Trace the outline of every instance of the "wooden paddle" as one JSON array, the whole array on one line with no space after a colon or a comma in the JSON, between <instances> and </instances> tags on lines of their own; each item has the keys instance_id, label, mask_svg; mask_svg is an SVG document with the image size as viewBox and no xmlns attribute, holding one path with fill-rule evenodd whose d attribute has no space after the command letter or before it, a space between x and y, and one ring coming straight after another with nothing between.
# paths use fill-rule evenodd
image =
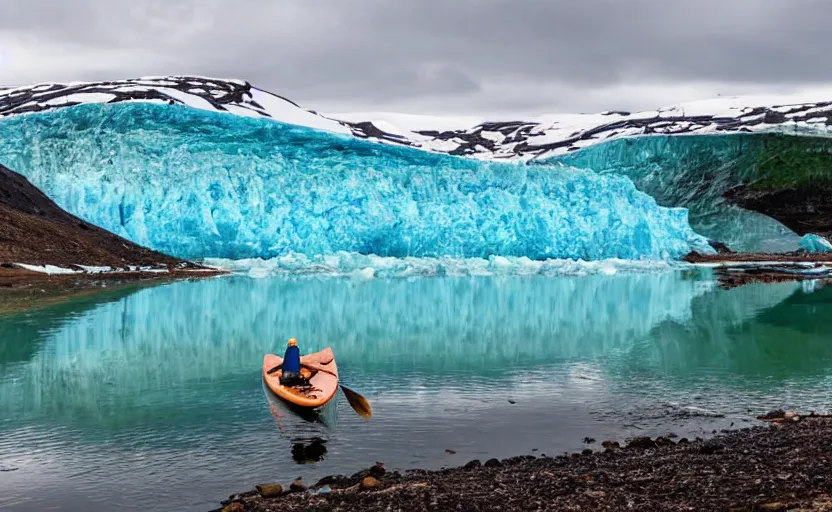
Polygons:
<instances>
[{"instance_id":1,"label":"wooden paddle","mask_svg":"<svg viewBox=\"0 0 832 512\"><path fill-rule=\"evenodd\" d=\"M362 417L369 420L372 416L372 410L370 404L367 399L355 391L339 383L340 387L352 408Z\"/></svg>"},{"instance_id":2,"label":"wooden paddle","mask_svg":"<svg viewBox=\"0 0 832 512\"><path fill-rule=\"evenodd\" d=\"M353 410L362 417L369 420L372 416L372 409L368 400L357 392L341 384L339 379L339 385ZM338 376L333 371L324 366L313 363L303 362L300 364L314 370Z\"/></svg>"}]
</instances>

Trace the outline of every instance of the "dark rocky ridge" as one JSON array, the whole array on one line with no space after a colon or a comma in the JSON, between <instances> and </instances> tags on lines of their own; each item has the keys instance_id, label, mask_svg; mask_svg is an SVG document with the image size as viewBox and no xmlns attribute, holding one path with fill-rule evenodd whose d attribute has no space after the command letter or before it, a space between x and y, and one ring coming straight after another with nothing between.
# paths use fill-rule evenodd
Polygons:
<instances>
[{"instance_id":1,"label":"dark rocky ridge","mask_svg":"<svg viewBox=\"0 0 832 512\"><path fill-rule=\"evenodd\" d=\"M829 237L832 233L832 189L824 187L801 187L782 190L758 190L748 187L742 187L727 192L725 196L729 201L743 208L767 215L775 219L799 235L814 233ZM832 175L832 166L829 167L830 175Z\"/></svg>"},{"instance_id":2,"label":"dark rocky ridge","mask_svg":"<svg viewBox=\"0 0 832 512\"><path fill-rule=\"evenodd\" d=\"M489 151L498 151L498 145L514 144L511 150L516 156L531 154L537 157L561 148L573 151L581 149L574 144L582 141L611 139L625 131L631 136L660 134L665 135L678 135L696 133L707 126L717 132L751 132L750 127L766 124L779 124L787 121L802 122L809 121L832 125L832 101L817 104L797 105L788 112L790 116L767 107L748 107L741 117L721 117L717 115L673 116L657 112L655 116L620 120L600 125L586 130L575 132L569 137L550 143L536 144L527 140L530 136L539 135L541 124L518 121L485 123L472 130L436 131L420 131L416 133L445 141L456 140L460 144L448 153L461 156L482 153L481 147ZM502 133L507 138L499 143L482 136L482 131Z\"/></svg>"},{"instance_id":3,"label":"dark rocky ridge","mask_svg":"<svg viewBox=\"0 0 832 512\"><path fill-rule=\"evenodd\" d=\"M62 209L21 175L0 165L0 265L8 267L15 263L38 265L52 265L69 268L74 265L105 266L124 269L130 267L164 267L170 269L196 269L204 267L145 248L73 216Z\"/></svg>"},{"instance_id":4,"label":"dark rocky ridge","mask_svg":"<svg viewBox=\"0 0 832 512\"><path fill-rule=\"evenodd\" d=\"M226 106L231 105L239 106L267 116L263 107L251 99L251 84L240 81L214 80L199 77L180 76L182 77L167 77L153 80L143 79L135 79L74 84L47 84L19 87L0 95L0 116L46 111L78 105L83 102L71 99L74 94L105 94L113 97L106 103L116 103L134 100L155 100L183 104L182 100L165 92L164 89L170 89L196 97L207 102L218 111L227 111ZM285 98L279 98L297 107L296 104Z\"/></svg>"}]
</instances>

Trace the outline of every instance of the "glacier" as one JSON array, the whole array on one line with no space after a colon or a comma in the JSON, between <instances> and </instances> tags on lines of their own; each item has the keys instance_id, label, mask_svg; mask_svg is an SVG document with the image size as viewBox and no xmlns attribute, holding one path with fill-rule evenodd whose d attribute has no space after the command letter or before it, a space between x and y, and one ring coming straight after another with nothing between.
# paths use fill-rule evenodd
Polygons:
<instances>
[{"instance_id":1,"label":"glacier","mask_svg":"<svg viewBox=\"0 0 832 512\"><path fill-rule=\"evenodd\" d=\"M0 125L9 126L3 144L5 163L23 172L67 210L140 243L184 257L275 258L296 253L307 257L339 253L438 258L530 257L534 259L675 258L687 248L712 252L695 233L743 252L780 252L796 250L802 234L832 232L829 167L832 156L832 102L823 91L795 95L728 97L679 104L643 112L608 111L595 114L556 114L524 119L411 115L382 112L321 114L244 81L182 75L96 82L47 83L0 89ZM628 178L667 212L642 203L621 177ZM681 215L687 208L692 235L672 217ZM170 187L171 198L153 197L154 187ZM643 219L650 237L636 233L637 217ZM564 200L589 207L581 212ZM349 180L365 180L363 187Z\"/></svg>"},{"instance_id":2,"label":"glacier","mask_svg":"<svg viewBox=\"0 0 832 512\"><path fill-rule=\"evenodd\" d=\"M782 176L786 167L782 161L793 161L802 176L812 173L816 163L806 161L808 155L827 153L832 146L830 139L778 134L724 134L675 136L659 135L613 140L565 154L535 161L545 165L559 164L589 169L602 174L624 175L632 178L638 188L656 198L659 204L685 207L689 209L691 226L698 232L710 238L725 243L734 250L749 252L785 252L795 250L801 238L781 223L762 214L744 209L732 203L725 197L731 190L750 183L759 185L777 171ZM779 167L772 170L772 162Z\"/></svg>"},{"instance_id":3,"label":"glacier","mask_svg":"<svg viewBox=\"0 0 832 512\"><path fill-rule=\"evenodd\" d=\"M260 118L219 113L178 105L133 102L112 104L90 103L0 119L0 152L2 163L24 175L67 211L137 243L183 258L273 258L295 253L309 257L345 252L390 257L464 258L523 257L534 259L679 259L692 250L712 254L708 240L690 228L687 209L662 207L626 177L570 167L480 161L365 141L348 135Z\"/></svg>"}]
</instances>

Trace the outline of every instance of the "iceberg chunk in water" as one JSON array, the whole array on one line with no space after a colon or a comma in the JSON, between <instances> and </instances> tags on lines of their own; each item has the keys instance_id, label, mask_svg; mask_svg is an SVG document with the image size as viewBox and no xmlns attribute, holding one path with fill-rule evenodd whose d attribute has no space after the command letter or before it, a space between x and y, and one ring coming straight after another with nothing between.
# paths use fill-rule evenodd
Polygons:
<instances>
[{"instance_id":1,"label":"iceberg chunk in water","mask_svg":"<svg viewBox=\"0 0 832 512\"><path fill-rule=\"evenodd\" d=\"M807 234L800 239L799 247L811 253L832 253L832 244L828 239L816 234Z\"/></svg>"}]
</instances>

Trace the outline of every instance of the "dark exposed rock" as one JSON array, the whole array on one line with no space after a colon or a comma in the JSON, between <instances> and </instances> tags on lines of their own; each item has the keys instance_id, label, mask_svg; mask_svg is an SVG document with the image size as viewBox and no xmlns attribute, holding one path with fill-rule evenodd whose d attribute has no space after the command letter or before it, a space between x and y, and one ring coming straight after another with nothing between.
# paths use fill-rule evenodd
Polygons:
<instances>
[{"instance_id":1,"label":"dark exposed rock","mask_svg":"<svg viewBox=\"0 0 832 512\"><path fill-rule=\"evenodd\" d=\"M815 233L825 235L832 233L832 190L824 186L808 187L780 190L758 190L747 187L737 187L727 192L725 196L730 202L749 210L755 211L773 218L801 236L810 233Z\"/></svg>"},{"instance_id":2,"label":"dark exposed rock","mask_svg":"<svg viewBox=\"0 0 832 512\"><path fill-rule=\"evenodd\" d=\"M730 254L735 253L728 246L723 243L711 240L709 240L709 244L713 249L717 251L718 254Z\"/></svg>"},{"instance_id":3,"label":"dark exposed rock","mask_svg":"<svg viewBox=\"0 0 832 512\"><path fill-rule=\"evenodd\" d=\"M517 456L506 459L502 461L501 460L502 464L512 464L520 462L527 461L535 460L537 457L530 455L520 455L522 456Z\"/></svg>"},{"instance_id":4,"label":"dark exposed rock","mask_svg":"<svg viewBox=\"0 0 832 512\"><path fill-rule=\"evenodd\" d=\"M501 461L495 458L494 458L487 460L484 465L486 467L499 467L503 464L502 463Z\"/></svg>"},{"instance_id":5,"label":"dark exposed rock","mask_svg":"<svg viewBox=\"0 0 832 512\"><path fill-rule=\"evenodd\" d=\"M236 502L245 499L243 498L251 497L256 495L260 492L256 486L254 490L244 492L230 495L228 500L224 500L224 501L220 503L224 506L231 504L232 502Z\"/></svg>"},{"instance_id":6,"label":"dark exposed rock","mask_svg":"<svg viewBox=\"0 0 832 512\"><path fill-rule=\"evenodd\" d=\"M317 481L314 487L321 487L325 485L331 485L329 486L338 485L343 485L350 480L348 476L342 475L330 475L324 477Z\"/></svg>"},{"instance_id":7,"label":"dark exposed rock","mask_svg":"<svg viewBox=\"0 0 832 512\"><path fill-rule=\"evenodd\" d=\"M379 478L385 474L386 470L381 462L377 462L374 466L360 471L354 474L350 478L354 481L359 481L363 479L368 476Z\"/></svg>"},{"instance_id":8,"label":"dark exposed rock","mask_svg":"<svg viewBox=\"0 0 832 512\"><path fill-rule=\"evenodd\" d=\"M700 447L699 452L706 455L710 455L722 451L726 447L717 441L710 440L705 443Z\"/></svg>"},{"instance_id":9,"label":"dark exposed rock","mask_svg":"<svg viewBox=\"0 0 832 512\"><path fill-rule=\"evenodd\" d=\"M357 123L350 123L350 126L355 134L368 138L372 137L377 139L396 142L403 145L411 145L410 141L398 134L392 134L384 131L375 126L372 122L361 122Z\"/></svg>"},{"instance_id":10,"label":"dark exposed rock","mask_svg":"<svg viewBox=\"0 0 832 512\"><path fill-rule=\"evenodd\" d=\"M609 450L616 449L620 448L620 444L616 441L608 440L603 442L602 443L602 447L603 447Z\"/></svg>"},{"instance_id":11,"label":"dark exposed rock","mask_svg":"<svg viewBox=\"0 0 832 512\"><path fill-rule=\"evenodd\" d=\"M381 462L376 462L376 464L368 469L369 476L379 478L385 474L386 470Z\"/></svg>"},{"instance_id":12,"label":"dark exposed rock","mask_svg":"<svg viewBox=\"0 0 832 512\"><path fill-rule=\"evenodd\" d=\"M198 97L220 111L226 111L228 105L248 109L266 116L262 106L251 99L251 84L244 82L184 76L177 76L154 80L134 79L75 84L52 84L50 88L36 87L21 87L14 93L0 96L0 116L23 113L36 112L77 105L78 101L68 101L60 102L61 98L80 93L109 95L113 97L108 103L115 103L134 100L152 100L161 101L171 105L183 103L181 99L173 97L165 93L157 88L170 89ZM296 106L295 102L276 96Z\"/></svg>"},{"instance_id":13,"label":"dark exposed rock","mask_svg":"<svg viewBox=\"0 0 832 512\"><path fill-rule=\"evenodd\" d=\"M654 448L658 446L656 442L649 437L638 437L629 441L625 448L630 449L645 449Z\"/></svg>"},{"instance_id":14,"label":"dark exposed rock","mask_svg":"<svg viewBox=\"0 0 832 512\"><path fill-rule=\"evenodd\" d=\"M475 459L467 463L463 466L466 469L473 469L478 468L482 466L481 462L479 460Z\"/></svg>"},{"instance_id":15,"label":"dark exposed rock","mask_svg":"<svg viewBox=\"0 0 832 512\"><path fill-rule=\"evenodd\" d=\"M758 419L765 420L785 418L786 411L780 409L776 409L778 410L773 410L766 413L762 415L758 416Z\"/></svg>"},{"instance_id":16,"label":"dark exposed rock","mask_svg":"<svg viewBox=\"0 0 832 512\"><path fill-rule=\"evenodd\" d=\"M303 492L307 490L307 486L302 483L300 478L297 479L290 484L289 490L293 492Z\"/></svg>"}]
</instances>

